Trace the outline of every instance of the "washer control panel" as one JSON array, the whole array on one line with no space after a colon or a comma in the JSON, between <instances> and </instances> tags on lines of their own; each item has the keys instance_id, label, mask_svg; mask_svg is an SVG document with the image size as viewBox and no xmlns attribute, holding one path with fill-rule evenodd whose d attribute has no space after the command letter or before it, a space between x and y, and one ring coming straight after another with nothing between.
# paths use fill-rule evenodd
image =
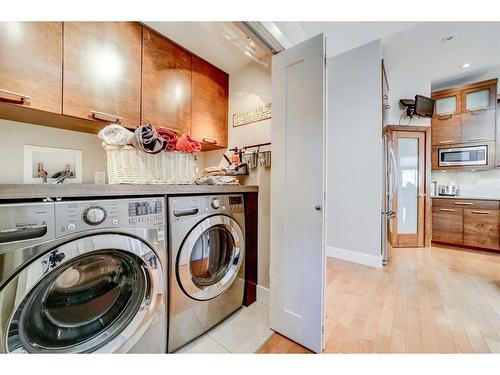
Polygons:
<instances>
[{"instance_id":1,"label":"washer control panel","mask_svg":"<svg viewBox=\"0 0 500 375\"><path fill-rule=\"evenodd\" d=\"M94 229L119 228L159 228L165 226L165 201L163 197L157 197L153 198L119 199L108 200L76 201L71 201L55 202L56 237L60 237L73 233L86 231Z\"/></svg>"}]
</instances>

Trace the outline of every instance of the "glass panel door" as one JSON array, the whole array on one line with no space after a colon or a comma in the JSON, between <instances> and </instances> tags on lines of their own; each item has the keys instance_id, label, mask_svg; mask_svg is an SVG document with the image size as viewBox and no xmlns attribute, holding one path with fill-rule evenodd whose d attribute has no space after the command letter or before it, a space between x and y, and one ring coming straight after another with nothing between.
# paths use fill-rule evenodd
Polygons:
<instances>
[{"instance_id":1,"label":"glass panel door","mask_svg":"<svg viewBox=\"0 0 500 375\"><path fill-rule=\"evenodd\" d=\"M470 111L488 108L490 104L490 89L485 89L479 91L471 92L466 94L466 99L465 107L466 105L466 110Z\"/></svg>"},{"instance_id":2,"label":"glass panel door","mask_svg":"<svg viewBox=\"0 0 500 375\"><path fill-rule=\"evenodd\" d=\"M437 99L436 102L436 115L443 115L452 114L456 112L457 110L457 97L455 96L445 97L447 98Z\"/></svg>"},{"instance_id":3,"label":"glass panel door","mask_svg":"<svg viewBox=\"0 0 500 375\"><path fill-rule=\"evenodd\" d=\"M418 193L419 151L418 138L398 138L398 163L399 175L397 186L398 201L397 206L397 225L399 234L416 234L418 230L418 210L417 203Z\"/></svg>"}]
</instances>

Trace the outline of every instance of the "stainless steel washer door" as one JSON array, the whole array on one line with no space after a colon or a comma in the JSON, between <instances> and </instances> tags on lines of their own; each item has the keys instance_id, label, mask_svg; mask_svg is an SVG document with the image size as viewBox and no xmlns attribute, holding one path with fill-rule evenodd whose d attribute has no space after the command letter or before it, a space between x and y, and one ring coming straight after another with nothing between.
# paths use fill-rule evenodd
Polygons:
<instances>
[{"instance_id":1,"label":"stainless steel washer door","mask_svg":"<svg viewBox=\"0 0 500 375\"><path fill-rule=\"evenodd\" d=\"M113 352L134 336L136 330L146 325L161 298L163 279L160 263L154 251L144 243L134 238L121 235L100 235L78 239L58 247L32 263L22 271L0 291L0 300L9 300L13 305L12 313L8 323L3 321L1 326L8 327L5 345L6 351L11 352L73 353L102 351Z\"/></svg>"},{"instance_id":2,"label":"stainless steel washer door","mask_svg":"<svg viewBox=\"0 0 500 375\"><path fill-rule=\"evenodd\" d=\"M244 258L244 243L242 230L236 221L230 217L222 215L215 215L207 218L193 228L184 241L180 250L177 261L177 277L183 291L190 297L197 300L208 300L214 298L223 293L230 287L236 278Z\"/></svg>"}]
</instances>

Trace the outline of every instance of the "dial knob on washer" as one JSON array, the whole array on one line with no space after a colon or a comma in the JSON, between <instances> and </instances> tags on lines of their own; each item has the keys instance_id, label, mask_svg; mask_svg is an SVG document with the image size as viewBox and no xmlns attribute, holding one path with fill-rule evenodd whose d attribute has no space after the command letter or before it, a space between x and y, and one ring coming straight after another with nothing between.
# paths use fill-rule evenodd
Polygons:
<instances>
[{"instance_id":1,"label":"dial knob on washer","mask_svg":"<svg viewBox=\"0 0 500 375\"><path fill-rule=\"evenodd\" d=\"M106 212L102 207L96 206L95 207L91 207L86 209L83 214L83 218L86 223L90 225L97 225L102 223L106 218Z\"/></svg>"},{"instance_id":2,"label":"dial knob on washer","mask_svg":"<svg viewBox=\"0 0 500 375\"><path fill-rule=\"evenodd\" d=\"M212 198L211 204L212 208L217 209L220 207L220 200L218 198L214 198L213 200Z\"/></svg>"}]
</instances>

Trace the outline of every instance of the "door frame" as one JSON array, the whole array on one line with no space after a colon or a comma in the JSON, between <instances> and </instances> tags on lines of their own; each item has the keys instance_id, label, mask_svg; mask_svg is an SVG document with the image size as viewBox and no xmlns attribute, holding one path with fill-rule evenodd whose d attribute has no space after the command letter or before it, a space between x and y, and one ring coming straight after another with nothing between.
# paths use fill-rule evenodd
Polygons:
<instances>
[{"instance_id":1,"label":"door frame","mask_svg":"<svg viewBox=\"0 0 500 375\"><path fill-rule=\"evenodd\" d=\"M432 148L431 141L431 126L410 126L388 125L383 128L383 133L387 135L389 140L393 141L394 132L420 132L424 134L424 144L423 142L424 149L423 156L424 154L423 163L424 167L423 182L424 205L423 212L424 217L423 224L423 244L419 247L429 247L431 243L432 213L432 202L430 193L431 171L431 152ZM390 240L392 247L398 247L397 242L393 242L394 239L388 234L388 240Z\"/></svg>"}]
</instances>

